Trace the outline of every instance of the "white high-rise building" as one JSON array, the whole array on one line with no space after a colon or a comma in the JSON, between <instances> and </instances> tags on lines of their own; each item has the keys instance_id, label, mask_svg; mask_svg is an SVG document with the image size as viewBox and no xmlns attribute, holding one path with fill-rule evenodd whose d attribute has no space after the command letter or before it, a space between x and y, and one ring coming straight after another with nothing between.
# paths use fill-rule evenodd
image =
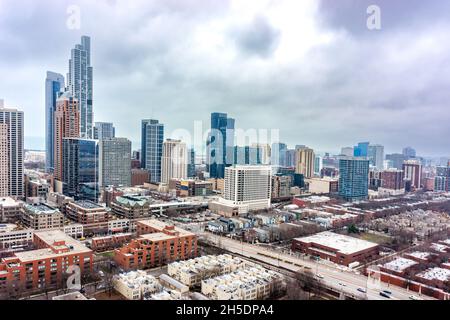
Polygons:
<instances>
[{"instance_id":1,"label":"white high-rise building","mask_svg":"<svg viewBox=\"0 0 450 320\"><path fill-rule=\"evenodd\" d=\"M93 68L91 65L91 50L90 37L86 36L81 36L81 44L77 44L74 49L71 50L71 57L69 61L69 71L67 77L68 89L78 101L80 114L80 137L89 139L93 137Z\"/></svg>"},{"instance_id":2,"label":"white high-rise building","mask_svg":"<svg viewBox=\"0 0 450 320\"><path fill-rule=\"evenodd\" d=\"M8 151L8 124L0 124L0 197L8 196L9 192L8 166L9 162Z\"/></svg>"},{"instance_id":3,"label":"white high-rise building","mask_svg":"<svg viewBox=\"0 0 450 320\"><path fill-rule=\"evenodd\" d=\"M162 167L161 171L162 179L162 183L168 184L171 179L186 179L187 177L188 158L187 151L187 147L185 143L179 140L167 139L163 144Z\"/></svg>"},{"instance_id":4,"label":"white high-rise building","mask_svg":"<svg viewBox=\"0 0 450 320\"><path fill-rule=\"evenodd\" d=\"M23 165L24 157L24 116L23 112L12 108L5 108L2 100L0 100L0 124L5 124L7 127L7 139L8 179L8 195L14 197L22 197L24 194L24 163ZM2 167L4 167L3 163Z\"/></svg>"},{"instance_id":5,"label":"white high-rise building","mask_svg":"<svg viewBox=\"0 0 450 320\"><path fill-rule=\"evenodd\" d=\"M250 210L257 210L270 208L271 204L271 167L262 165L253 166L249 165L234 165L225 169L224 197L225 201L238 207L240 212L247 212Z\"/></svg>"},{"instance_id":6,"label":"white high-rise building","mask_svg":"<svg viewBox=\"0 0 450 320\"><path fill-rule=\"evenodd\" d=\"M374 166L375 167L379 170L383 170L384 164L384 146L380 145L369 145L368 150L368 156L370 161L370 165Z\"/></svg>"}]
</instances>

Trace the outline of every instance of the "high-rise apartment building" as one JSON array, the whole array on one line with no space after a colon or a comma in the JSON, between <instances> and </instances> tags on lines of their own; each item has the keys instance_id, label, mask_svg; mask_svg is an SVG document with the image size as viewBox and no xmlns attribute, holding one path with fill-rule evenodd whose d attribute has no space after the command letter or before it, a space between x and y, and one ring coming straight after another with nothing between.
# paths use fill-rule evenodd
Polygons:
<instances>
[{"instance_id":1,"label":"high-rise apartment building","mask_svg":"<svg viewBox=\"0 0 450 320\"><path fill-rule=\"evenodd\" d=\"M188 161L187 148L185 143L179 140L167 139L163 145L162 168L162 182L168 185L171 179L187 179L187 171Z\"/></svg>"},{"instance_id":2,"label":"high-rise apartment building","mask_svg":"<svg viewBox=\"0 0 450 320\"><path fill-rule=\"evenodd\" d=\"M9 195L9 178L8 174L9 166L8 138L8 125L3 123L4 124L0 124L0 197L5 197Z\"/></svg>"},{"instance_id":3,"label":"high-rise apartment building","mask_svg":"<svg viewBox=\"0 0 450 320\"><path fill-rule=\"evenodd\" d=\"M404 177L405 181L409 182L412 188L416 189L420 189L421 188L422 176L422 166L419 160L406 160L403 165L403 167Z\"/></svg>"},{"instance_id":4,"label":"high-rise apartment building","mask_svg":"<svg viewBox=\"0 0 450 320\"><path fill-rule=\"evenodd\" d=\"M94 139L100 140L114 138L115 136L115 128L112 123L104 122L95 122L94 131L93 136L94 134Z\"/></svg>"},{"instance_id":5,"label":"high-rise apartment building","mask_svg":"<svg viewBox=\"0 0 450 320\"><path fill-rule=\"evenodd\" d=\"M386 170L383 170L380 175L381 181L381 188L392 190L400 190L404 189L404 181L403 172L402 170L394 169L390 169Z\"/></svg>"},{"instance_id":6,"label":"high-rise apartment building","mask_svg":"<svg viewBox=\"0 0 450 320\"><path fill-rule=\"evenodd\" d=\"M339 170L340 174L339 179L339 196L340 196L347 201L357 201L367 199L368 195L369 171L369 161L364 157L343 157L339 159Z\"/></svg>"},{"instance_id":7,"label":"high-rise apartment building","mask_svg":"<svg viewBox=\"0 0 450 320\"><path fill-rule=\"evenodd\" d=\"M53 127L54 131L54 141L53 145L54 151L54 176L56 180L62 181L63 167L63 138L78 138L80 131L80 115L78 107L78 101L74 98L70 92L66 92L57 99L56 105L56 109L54 113L54 123Z\"/></svg>"},{"instance_id":8,"label":"high-rise apartment building","mask_svg":"<svg viewBox=\"0 0 450 320\"><path fill-rule=\"evenodd\" d=\"M380 145L369 145L368 150L368 157L371 165L375 167L379 170L383 170L384 166L384 146Z\"/></svg>"},{"instance_id":9,"label":"high-rise apartment building","mask_svg":"<svg viewBox=\"0 0 450 320\"><path fill-rule=\"evenodd\" d=\"M110 186L131 186L131 141L125 138L104 138L99 141L99 184L101 187Z\"/></svg>"},{"instance_id":10,"label":"high-rise apartment building","mask_svg":"<svg viewBox=\"0 0 450 320\"><path fill-rule=\"evenodd\" d=\"M6 125L7 135L7 151L8 164L7 162L8 170L7 172L8 176L8 195L14 197L22 197L24 194L24 163L23 165L24 157L24 116L23 112L12 108L5 108L4 105L3 100L0 100L0 124ZM6 160L6 157L2 158ZM3 163L2 167L5 167Z\"/></svg>"},{"instance_id":11,"label":"high-rise apartment building","mask_svg":"<svg viewBox=\"0 0 450 320\"><path fill-rule=\"evenodd\" d=\"M161 182L161 164L163 148L164 134L164 125L157 120L148 119L146 120L142 120L141 141L141 164L142 168L146 169L150 174L150 182L155 183Z\"/></svg>"},{"instance_id":12,"label":"high-rise apartment building","mask_svg":"<svg viewBox=\"0 0 450 320\"><path fill-rule=\"evenodd\" d=\"M81 138L93 138L93 68L91 65L91 46L90 37L86 36L81 36L81 43L76 45L71 51L71 57L69 61L69 71L67 77L68 89L77 100L79 104L80 118L79 128Z\"/></svg>"},{"instance_id":13,"label":"high-rise apartment building","mask_svg":"<svg viewBox=\"0 0 450 320\"><path fill-rule=\"evenodd\" d=\"M314 150L306 147L301 147L297 149L296 156L296 172L297 174L301 174L306 178L310 178L314 176L314 172L315 158Z\"/></svg>"},{"instance_id":14,"label":"high-rise apartment building","mask_svg":"<svg viewBox=\"0 0 450 320\"><path fill-rule=\"evenodd\" d=\"M76 138L63 138L63 174L62 174L63 190L64 194L75 198L76 199L97 201L99 196L98 177L98 141L96 140Z\"/></svg>"},{"instance_id":15,"label":"high-rise apartment building","mask_svg":"<svg viewBox=\"0 0 450 320\"><path fill-rule=\"evenodd\" d=\"M234 165L225 169L225 180L223 197L226 201L230 201L234 205L247 207L244 211L265 209L270 208L271 202L271 167L259 165L257 166L246 166Z\"/></svg>"},{"instance_id":16,"label":"high-rise apartment building","mask_svg":"<svg viewBox=\"0 0 450 320\"><path fill-rule=\"evenodd\" d=\"M232 118L228 118L227 113L211 113L211 131L208 138L207 145L207 158L208 170L211 178L224 178L225 168L233 163L234 145L234 138L235 120Z\"/></svg>"},{"instance_id":17,"label":"high-rise apartment building","mask_svg":"<svg viewBox=\"0 0 450 320\"><path fill-rule=\"evenodd\" d=\"M48 71L45 82L45 135L46 157L46 172L52 173L54 169L54 140L55 142L54 133L55 133L54 126L54 114L56 110L57 99L64 90L65 86L65 83L63 75L53 72Z\"/></svg>"}]
</instances>

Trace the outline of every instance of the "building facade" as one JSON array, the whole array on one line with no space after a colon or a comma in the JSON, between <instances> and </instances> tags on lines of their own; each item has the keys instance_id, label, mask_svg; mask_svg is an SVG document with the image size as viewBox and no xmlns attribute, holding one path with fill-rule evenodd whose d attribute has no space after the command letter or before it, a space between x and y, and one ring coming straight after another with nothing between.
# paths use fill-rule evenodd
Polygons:
<instances>
[{"instance_id":1,"label":"building facade","mask_svg":"<svg viewBox=\"0 0 450 320\"><path fill-rule=\"evenodd\" d=\"M342 157L339 161L339 196L348 201L358 201L367 199L368 195L369 173L369 159L358 157Z\"/></svg>"},{"instance_id":2,"label":"building facade","mask_svg":"<svg viewBox=\"0 0 450 320\"><path fill-rule=\"evenodd\" d=\"M45 83L45 123L46 159L46 173L52 173L54 168L54 140L55 142L54 133L55 133L54 126L54 114L56 110L56 103L58 98L60 94L65 88L65 83L63 75L56 73L48 71Z\"/></svg>"},{"instance_id":3,"label":"building facade","mask_svg":"<svg viewBox=\"0 0 450 320\"><path fill-rule=\"evenodd\" d=\"M8 195L14 197L23 197L24 193L24 116L23 112L12 108L5 108L3 100L0 100L0 124L7 125L8 173L8 188L9 190ZM2 158L6 160L6 157Z\"/></svg>"},{"instance_id":4,"label":"building facade","mask_svg":"<svg viewBox=\"0 0 450 320\"><path fill-rule=\"evenodd\" d=\"M131 186L131 141L125 138L104 138L99 141L99 186Z\"/></svg>"},{"instance_id":5,"label":"building facade","mask_svg":"<svg viewBox=\"0 0 450 320\"><path fill-rule=\"evenodd\" d=\"M162 177L161 181L166 184L170 183L170 179L186 179L187 177L188 158L186 144L178 140L169 139L164 142L163 146L162 165Z\"/></svg>"},{"instance_id":6,"label":"building facade","mask_svg":"<svg viewBox=\"0 0 450 320\"><path fill-rule=\"evenodd\" d=\"M95 125L93 129L93 138L98 140L115 138L115 128L112 123L106 122L95 122Z\"/></svg>"},{"instance_id":7,"label":"building facade","mask_svg":"<svg viewBox=\"0 0 450 320\"><path fill-rule=\"evenodd\" d=\"M301 174L306 178L310 178L314 176L315 159L315 155L313 150L309 148L303 147L297 149L296 154L296 172L297 174Z\"/></svg>"},{"instance_id":8,"label":"building facade","mask_svg":"<svg viewBox=\"0 0 450 320\"><path fill-rule=\"evenodd\" d=\"M150 120L142 120L141 144L141 167L149 171L150 175L150 182L155 183L161 182L161 162L163 149L164 131L164 125L157 120L148 119Z\"/></svg>"},{"instance_id":9,"label":"building facade","mask_svg":"<svg viewBox=\"0 0 450 320\"><path fill-rule=\"evenodd\" d=\"M86 36L81 36L81 43L76 45L71 51L71 57L69 61L69 70L67 78L69 92L76 98L79 104L80 121L79 126L80 137L91 139L93 138L93 68L91 65L91 44L90 37Z\"/></svg>"}]
</instances>

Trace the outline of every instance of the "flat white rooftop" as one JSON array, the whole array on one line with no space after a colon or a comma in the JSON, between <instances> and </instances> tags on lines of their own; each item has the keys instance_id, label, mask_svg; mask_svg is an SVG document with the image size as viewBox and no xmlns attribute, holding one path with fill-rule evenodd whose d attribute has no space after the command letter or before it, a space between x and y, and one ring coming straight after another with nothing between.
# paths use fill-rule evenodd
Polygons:
<instances>
[{"instance_id":1,"label":"flat white rooftop","mask_svg":"<svg viewBox=\"0 0 450 320\"><path fill-rule=\"evenodd\" d=\"M327 231L306 237L294 239L306 243L313 243L321 245L330 248L332 248L343 254L351 254L368 249L377 247L378 244L364 240L359 239L348 236L335 233Z\"/></svg>"},{"instance_id":2,"label":"flat white rooftop","mask_svg":"<svg viewBox=\"0 0 450 320\"><path fill-rule=\"evenodd\" d=\"M383 265L383 267L389 270L398 272L402 272L408 268L418 264L417 262L409 259L403 258L398 258L394 260L387 263Z\"/></svg>"},{"instance_id":3,"label":"flat white rooftop","mask_svg":"<svg viewBox=\"0 0 450 320\"><path fill-rule=\"evenodd\" d=\"M450 280L450 270L448 269L440 268L436 267L427 270L417 275L419 277L429 280L434 280L445 281L443 282Z\"/></svg>"}]
</instances>

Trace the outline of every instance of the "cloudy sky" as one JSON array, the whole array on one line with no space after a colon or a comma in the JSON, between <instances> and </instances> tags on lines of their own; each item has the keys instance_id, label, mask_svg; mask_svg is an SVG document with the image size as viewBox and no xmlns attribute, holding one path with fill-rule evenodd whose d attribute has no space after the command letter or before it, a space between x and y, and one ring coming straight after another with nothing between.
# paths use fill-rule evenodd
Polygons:
<instances>
[{"instance_id":1,"label":"cloudy sky","mask_svg":"<svg viewBox=\"0 0 450 320\"><path fill-rule=\"evenodd\" d=\"M94 73L94 120L114 122L118 136L128 137L137 149L140 139L140 119L155 118L166 124L167 135L177 129L193 130L195 121L203 121L205 131L208 127L209 113L215 111L226 112L236 119L236 126L245 129L280 129L281 139L290 145L304 144L321 151L337 152L343 146L351 146L361 140L386 145L386 152L398 152L406 145L413 145L422 156L450 156L450 139L450 2L438 0L322 0L214 0L96 0L63 0L0 0L0 96L7 106L16 106L26 112L26 148L44 149L44 80L47 69L66 75L70 50L84 34L91 36ZM367 25L367 7L374 3L381 9L381 30L368 30ZM80 10L80 29L69 29L67 8L75 4Z\"/></svg>"}]
</instances>

